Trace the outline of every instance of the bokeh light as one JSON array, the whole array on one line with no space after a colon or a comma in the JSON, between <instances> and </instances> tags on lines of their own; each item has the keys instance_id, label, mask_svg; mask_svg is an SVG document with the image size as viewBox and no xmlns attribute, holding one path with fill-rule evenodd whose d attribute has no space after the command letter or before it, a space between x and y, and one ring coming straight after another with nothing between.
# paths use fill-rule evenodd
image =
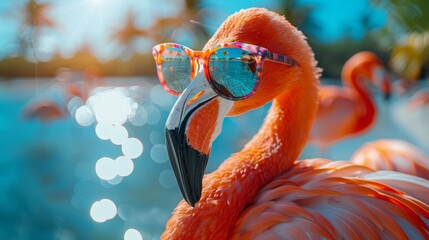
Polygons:
<instances>
[{"instance_id":1,"label":"bokeh light","mask_svg":"<svg viewBox=\"0 0 429 240\"><path fill-rule=\"evenodd\" d=\"M123 144L122 145L122 151L124 155L132 159L138 158L143 152L143 144L136 138L130 138L126 140L125 140Z\"/></svg>"},{"instance_id":2,"label":"bokeh light","mask_svg":"<svg viewBox=\"0 0 429 240\"><path fill-rule=\"evenodd\" d=\"M131 229L133 228L129 229L125 232L124 236L124 240L143 240L143 238L139 231L135 229Z\"/></svg>"},{"instance_id":3,"label":"bokeh light","mask_svg":"<svg viewBox=\"0 0 429 240\"><path fill-rule=\"evenodd\" d=\"M120 125L115 125L111 128L110 129L110 138L111 142L117 145L121 145L127 138L128 140L128 132L126 128L124 126Z\"/></svg>"},{"instance_id":4,"label":"bokeh light","mask_svg":"<svg viewBox=\"0 0 429 240\"><path fill-rule=\"evenodd\" d=\"M117 209L116 206L112 200L108 199L102 199L102 200L94 202L92 206L91 205L90 215L95 222L97 222L101 223L111 219L115 217L117 213Z\"/></svg>"},{"instance_id":5,"label":"bokeh light","mask_svg":"<svg viewBox=\"0 0 429 240\"><path fill-rule=\"evenodd\" d=\"M108 124L100 123L98 123L95 128L96 135L101 139L104 140L109 140L110 138L111 128L113 128L113 126Z\"/></svg>"},{"instance_id":6,"label":"bokeh light","mask_svg":"<svg viewBox=\"0 0 429 240\"><path fill-rule=\"evenodd\" d=\"M156 144L151 148L150 155L153 161L154 161L158 163L163 163L168 161L167 149L165 145L163 144Z\"/></svg>"},{"instance_id":7,"label":"bokeh light","mask_svg":"<svg viewBox=\"0 0 429 240\"><path fill-rule=\"evenodd\" d=\"M143 144L138 138L129 137L129 132L124 124L129 121L135 126L141 126L147 123L150 118L148 113L143 105L139 105L143 99L136 100L136 94L141 93L142 89L135 87L116 87L114 88L98 88L94 89L85 104L76 99L73 104L69 105L69 109L76 109L74 116L78 124L82 126L89 126L95 122L95 130L96 136L102 140L109 140L115 145L119 145L124 156L119 156L114 159L110 157L102 157L97 160L95 166L96 175L102 180L101 185L106 188L110 189L113 185L117 185L121 183L124 177L129 176L134 170L134 164L133 160L141 156L143 152ZM111 200L103 199L93 204L90 211L90 215L95 222L104 222L115 217L118 211L114 203ZM142 235L136 229L128 229L124 235L124 239L142 239ZM160 117L159 109L149 105L149 111L154 114L157 123ZM78 196L74 196L75 204ZM157 156L161 153L153 153ZM124 216L120 217L125 221Z\"/></svg>"},{"instance_id":8,"label":"bokeh light","mask_svg":"<svg viewBox=\"0 0 429 240\"><path fill-rule=\"evenodd\" d=\"M96 163L95 169L98 176L99 177L104 180L110 180L114 178L117 174L116 165L114 160L110 158L106 157L101 157Z\"/></svg>"},{"instance_id":9,"label":"bokeh light","mask_svg":"<svg viewBox=\"0 0 429 240\"><path fill-rule=\"evenodd\" d=\"M129 119L132 124L136 126L143 126L148 120L148 115L145 109L141 106L139 106L136 110L133 116L132 115Z\"/></svg>"},{"instance_id":10,"label":"bokeh light","mask_svg":"<svg viewBox=\"0 0 429 240\"><path fill-rule=\"evenodd\" d=\"M123 179L123 177L118 175L117 175L112 179L106 181L111 185L117 185L121 183Z\"/></svg>"},{"instance_id":11,"label":"bokeh light","mask_svg":"<svg viewBox=\"0 0 429 240\"><path fill-rule=\"evenodd\" d=\"M94 117L92 112L90 108L88 106L84 105L83 105L76 110L75 117L77 122L82 126L87 126L91 125L94 121Z\"/></svg>"},{"instance_id":12,"label":"bokeh light","mask_svg":"<svg viewBox=\"0 0 429 240\"><path fill-rule=\"evenodd\" d=\"M78 108L85 104L84 103L83 101L80 97L74 96L76 97L71 98L68 103L67 105L67 109L69 113L73 116L75 116L75 114Z\"/></svg>"},{"instance_id":13,"label":"bokeh light","mask_svg":"<svg viewBox=\"0 0 429 240\"><path fill-rule=\"evenodd\" d=\"M153 87L150 92L150 98L152 102L162 107L166 107L170 106L173 102L174 101L173 96L166 91L161 85L157 85Z\"/></svg>"},{"instance_id":14,"label":"bokeh light","mask_svg":"<svg viewBox=\"0 0 429 240\"><path fill-rule=\"evenodd\" d=\"M88 99L87 104L90 106L94 113L96 120L100 123L116 125L120 125L124 124L127 120L129 115L133 115L134 111L136 110L138 105L132 98L128 96L127 90L123 88L118 87L116 88L98 92L93 95Z\"/></svg>"},{"instance_id":15,"label":"bokeh light","mask_svg":"<svg viewBox=\"0 0 429 240\"><path fill-rule=\"evenodd\" d=\"M149 125L153 125L157 124L160 120L161 115L160 112L157 107L150 105L145 108L145 109L149 117L147 122Z\"/></svg>"},{"instance_id":16,"label":"bokeh light","mask_svg":"<svg viewBox=\"0 0 429 240\"><path fill-rule=\"evenodd\" d=\"M115 161L116 168L117 172L117 175L124 177L128 176L133 172L134 168L134 164L132 160L131 159L124 156L119 156Z\"/></svg>"}]
</instances>

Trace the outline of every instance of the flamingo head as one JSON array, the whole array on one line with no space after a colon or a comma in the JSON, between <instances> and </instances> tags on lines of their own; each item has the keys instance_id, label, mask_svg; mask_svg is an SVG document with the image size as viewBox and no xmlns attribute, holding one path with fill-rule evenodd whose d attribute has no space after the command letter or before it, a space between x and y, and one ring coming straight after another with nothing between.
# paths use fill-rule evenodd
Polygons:
<instances>
[{"instance_id":1,"label":"flamingo head","mask_svg":"<svg viewBox=\"0 0 429 240\"><path fill-rule=\"evenodd\" d=\"M367 80L377 87L383 95L384 99L388 100L390 98L391 90L392 75L385 67L381 60L373 52L367 51L362 51L352 56L345 64L343 68L342 75L342 79L352 79L354 75L366 80Z\"/></svg>"},{"instance_id":2,"label":"flamingo head","mask_svg":"<svg viewBox=\"0 0 429 240\"><path fill-rule=\"evenodd\" d=\"M192 206L200 200L202 189L202 180L210 153L212 143L221 131L222 123L225 116L233 116L241 114L261 106L287 91L293 92L294 86L305 84L299 79L307 67L315 69L316 62L305 62L309 59L313 60L313 54L301 32L291 25L284 17L265 9L253 8L240 11L230 16L219 28L213 37L206 43L204 50L218 44L230 42L239 42L251 44L263 47L272 52L291 57L298 63L295 67L269 61L264 63L259 86L253 96L244 100L232 101L217 95L209 83L202 70L197 74L180 96L171 111L166 123L166 142L171 164L175 173L178 184L185 200Z\"/></svg>"}]
</instances>

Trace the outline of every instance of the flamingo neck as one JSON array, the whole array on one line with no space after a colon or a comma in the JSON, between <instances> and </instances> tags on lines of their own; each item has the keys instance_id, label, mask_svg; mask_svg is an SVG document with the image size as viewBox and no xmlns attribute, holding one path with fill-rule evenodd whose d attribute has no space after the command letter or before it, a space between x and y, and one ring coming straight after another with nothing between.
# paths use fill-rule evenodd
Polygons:
<instances>
[{"instance_id":1,"label":"flamingo neck","mask_svg":"<svg viewBox=\"0 0 429 240\"><path fill-rule=\"evenodd\" d=\"M215 201L218 205L215 214L220 215L219 229L224 230L233 228L236 220L245 207L252 201L260 189L281 174L291 168L301 152L307 140L315 115L317 107L317 86L313 83L315 85L303 87L302 85L283 93L274 100L267 116L262 126L257 134L249 141L241 152L235 154L228 159L220 166L218 170L208 176L205 180L204 184L208 194L203 193L203 196L208 196L203 200L217 200L216 193L223 197L218 198L220 201L226 199L223 204L219 202ZM224 190L226 194L222 196Z\"/></svg>"},{"instance_id":2,"label":"flamingo neck","mask_svg":"<svg viewBox=\"0 0 429 240\"><path fill-rule=\"evenodd\" d=\"M254 198L260 189L275 178L292 167L306 143L317 109L317 97L318 76L316 72L312 72L306 77L313 78L309 81L297 80L301 82L280 95L275 99L263 124L259 131L246 145L242 151L231 156L214 172L205 176L203 182L203 191L201 200L192 208L183 201L177 207L174 214L167 224L167 228L162 237L164 239L204 239L208 236L216 236L216 239L226 239L232 230L239 215Z\"/></svg>"},{"instance_id":3,"label":"flamingo neck","mask_svg":"<svg viewBox=\"0 0 429 240\"><path fill-rule=\"evenodd\" d=\"M357 133L369 128L375 121L376 117L376 109L368 88L364 85L364 81L369 81L369 76L363 75L358 72L359 71L354 71L349 79L345 79L345 84L351 86L360 98L363 104L364 110L360 115L354 130Z\"/></svg>"}]
</instances>

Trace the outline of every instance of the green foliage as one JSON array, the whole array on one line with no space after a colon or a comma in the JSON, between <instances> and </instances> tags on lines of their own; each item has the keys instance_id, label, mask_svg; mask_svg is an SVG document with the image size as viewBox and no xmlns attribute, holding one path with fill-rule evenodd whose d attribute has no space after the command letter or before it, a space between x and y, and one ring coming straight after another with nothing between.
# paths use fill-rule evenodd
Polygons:
<instances>
[{"instance_id":1,"label":"green foliage","mask_svg":"<svg viewBox=\"0 0 429 240\"><path fill-rule=\"evenodd\" d=\"M406 0L408 1L400 0L373 0L374 4L383 7L389 14L389 19L387 27L391 31L397 35L398 31L407 32L423 32L429 30L429 2L426 0Z\"/></svg>"},{"instance_id":2,"label":"green foliage","mask_svg":"<svg viewBox=\"0 0 429 240\"><path fill-rule=\"evenodd\" d=\"M429 37L429 5L427 0L410 0L406 1L400 0L372 0L375 5L383 7L389 14L389 18L387 24L381 33L389 40L389 50L391 50L391 55L389 61L391 67L396 74L405 79L414 80L427 77L426 73L429 69Z\"/></svg>"},{"instance_id":3,"label":"green foliage","mask_svg":"<svg viewBox=\"0 0 429 240\"><path fill-rule=\"evenodd\" d=\"M367 34L364 38L358 40L346 37L334 43L330 44L321 44L313 40L310 43L315 53L315 56L318 61L319 65L323 70L322 77L329 78L340 78L342 68L344 64L351 56L360 51L372 51L386 64L388 60L389 55L388 51L385 50L380 43L379 38L377 34Z\"/></svg>"}]
</instances>

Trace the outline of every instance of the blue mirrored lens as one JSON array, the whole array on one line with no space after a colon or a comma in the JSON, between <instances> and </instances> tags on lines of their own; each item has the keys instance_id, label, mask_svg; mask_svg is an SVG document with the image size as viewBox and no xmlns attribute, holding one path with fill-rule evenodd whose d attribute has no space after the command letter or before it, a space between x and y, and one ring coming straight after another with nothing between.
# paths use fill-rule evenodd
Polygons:
<instances>
[{"instance_id":1,"label":"blue mirrored lens","mask_svg":"<svg viewBox=\"0 0 429 240\"><path fill-rule=\"evenodd\" d=\"M162 64L161 66L164 79L169 89L175 92L179 93L183 92L190 82L191 76L191 63L189 58L184 50L176 48L166 48L162 53L161 57L162 59Z\"/></svg>"},{"instance_id":2,"label":"blue mirrored lens","mask_svg":"<svg viewBox=\"0 0 429 240\"><path fill-rule=\"evenodd\" d=\"M241 98L250 94L254 88L257 78L256 67L257 65L255 56L249 52L245 50L237 48L222 48L214 51L210 57L209 66L209 72L215 86L220 92L226 96L233 98Z\"/></svg>"}]
</instances>

